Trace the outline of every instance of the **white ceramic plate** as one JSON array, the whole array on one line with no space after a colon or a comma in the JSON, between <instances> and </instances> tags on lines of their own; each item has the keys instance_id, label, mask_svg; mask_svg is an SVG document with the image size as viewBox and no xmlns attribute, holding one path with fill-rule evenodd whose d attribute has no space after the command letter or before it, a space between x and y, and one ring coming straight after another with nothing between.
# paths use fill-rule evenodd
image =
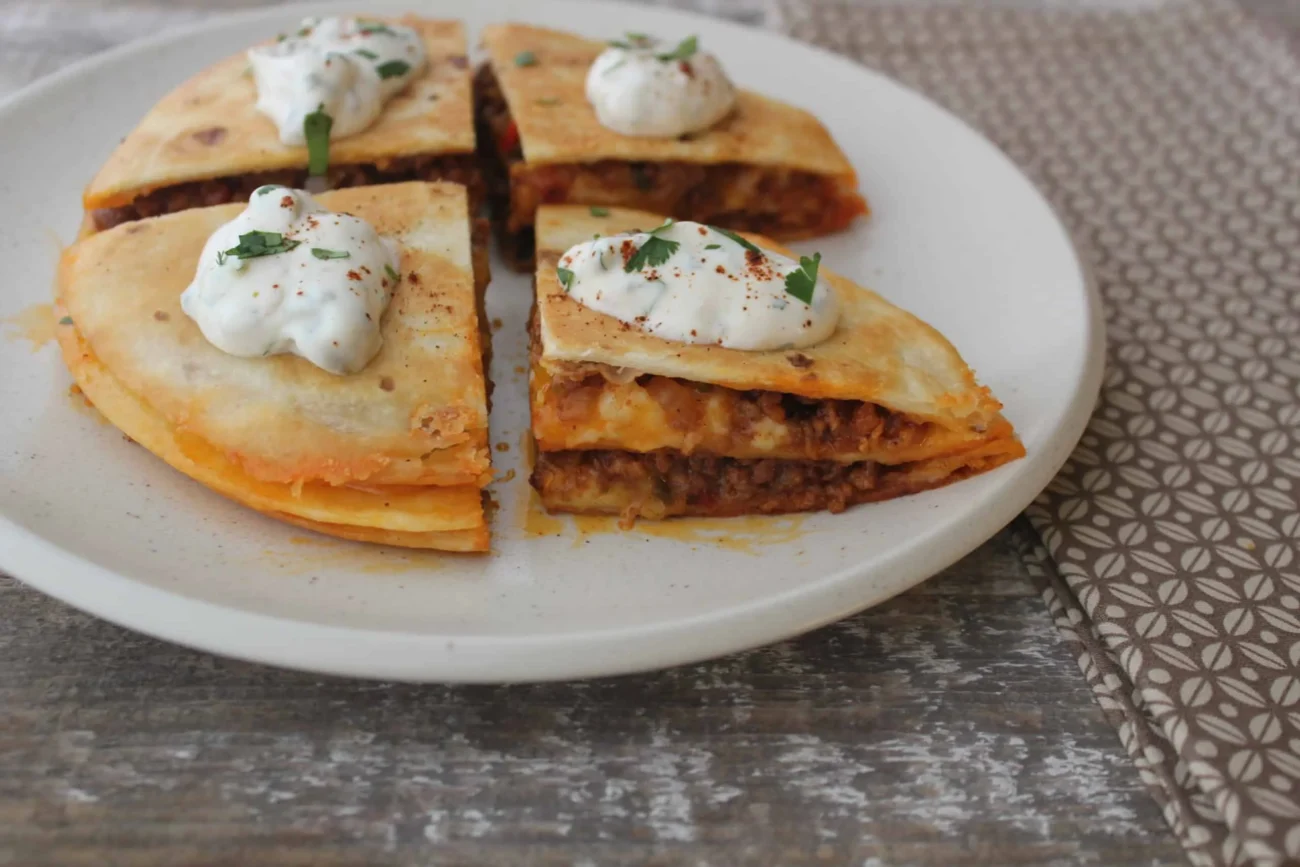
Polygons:
<instances>
[{"instance_id":1,"label":"white ceramic plate","mask_svg":"<svg viewBox=\"0 0 1300 867\"><path fill-rule=\"evenodd\" d=\"M821 250L830 265L918 314L948 336L1002 401L1029 451L1027 459L946 489L832 516L681 523L666 537L532 515L519 445L526 432L524 321L530 282L496 264L488 311L503 321L495 339L493 436L499 470L514 478L495 484L494 553L481 559L374 548L316 537L237 507L169 469L68 396L70 381L52 344L24 341L49 335L39 306L49 301L59 245L75 236L81 189L117 142L159 96L202 67L311 14L346 13L358 6L313 4L244 14L115 50L52 77L0 105L0 259L5 266L0 315L9 321L0 344L0 566L49 595L127 627L219 654L321 672L422 681L526 681L612 674L689 662L777 640L850 614L909 588L969 552L1015 516L1051 478L1080 436L1099 386L1103 342L1098 304L1062 227L1042 197L999 151L944 110L875 72L775 35L675 12L564 0L367 2L361 9L463 18L473 34L490 21L523 19L606 38L632 27L673 38L696 32L743 85L807 107L826 122L857 168L876 214L849 233L800 247Z\"/></svg>"}]
</instances>

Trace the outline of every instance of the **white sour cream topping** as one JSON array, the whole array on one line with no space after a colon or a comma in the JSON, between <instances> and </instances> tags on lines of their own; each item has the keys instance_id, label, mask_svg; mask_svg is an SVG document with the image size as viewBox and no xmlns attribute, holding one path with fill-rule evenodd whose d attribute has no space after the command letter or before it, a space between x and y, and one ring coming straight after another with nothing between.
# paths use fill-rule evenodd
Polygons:
<instances>
[{"instance_id":1,"label":"white sour cream topping","mask_svg":"<svg viewBox=\"0 0 1300 867\"><path fill-rule=\"evenodd\" d=\"M362 370L381 347L380 320L397 285L400 256L398 243L380 236L366 220L325 210L307 192L268 185L254 192L245 211L210 235L201 255L194 280L181 296L181 307L214 346L234 356L256 357L285 353L297 354L332 374L349 374ZM268 244L279 252L241 257Z\"/></svg>"},{"instance_id":2,"label":"white sour cream topping","mask_svg":"<svg viewBox=\"0 0 1300 867\"><path fill-rule=\"evenodd\" d=\"M735 89L714 55L699 50L687 51L694 46L694 37L676 47L630 33L626 41L612 46L599 55L589 70L586 82L586 95L602 125L618 133L631 136L674 137L708 128L724 117L733 107L736 98ZM673 54L689 56L671 59L661 59Z\"/></svg>"},{"instance_id":3,"label":"white sour cream topping","mask_svg":"<svg viewBox=\"0 0 1300 867\"><path fill-rule=\"evenodd\" d=\"M377 119L386 103L423 69L426 62L425 46L417 31L407 26L364 19L331 17L323 19L305 19L300 29L274 44L257 46L247 51L258 92L256 108L275 122L284 145L305 145L304 118L320 108L333 119L329 138L338 139L363 131Z\"/></svg>"},{"instance_id":4,"label":"white sour cream topping","mask_svg":"<svg viewBox=\"0 0 1300 867\"><path fill-rule=\"evenodd\" d=\"M809 304L787 291L786 276L803 268L800 263L767 249L754 252L727 235L697 222L677 222L665 229L603 237L571 247L559 260L561 284L569 283L568 296L582 304L660 338L691 344L712 344L740 350L771 350L808 347L824 340L834 332L841 312L837 293L819 276ZM645 264L630 273L624 269L648 242L660 253L667 253L664 242L676 242L678 246L660 265Z\"/></svg>"}]
</instances>

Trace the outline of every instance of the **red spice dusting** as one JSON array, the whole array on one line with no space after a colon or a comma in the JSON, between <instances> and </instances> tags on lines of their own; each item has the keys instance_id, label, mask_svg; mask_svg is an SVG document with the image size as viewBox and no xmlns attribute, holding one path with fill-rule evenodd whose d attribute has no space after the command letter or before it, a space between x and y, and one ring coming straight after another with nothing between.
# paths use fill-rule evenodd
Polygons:
<instances>
[{"instance_id":1,"label":"red spice dusting","mask_svg":"<svg viewBox=\"0 0 1300 867\"><path fill-rule=\"evenodd\" d=\"M679 61L679 69L689 78L694 78L694 71L692 66L688 62L683 60L684 61Z\"/></svg>"},{"instance_id":2,"label":"red spice dusting","mask_svg":"<svg viewBox=\"0 0 1300 867\"><path fill-rule=\"evenodd\" d=\"M346 275L349 280L358 281L363 280L362 275L355 270L349 270Z\"/></svg>"},{"instance_id":3,"label":"red spice dusting","mask_svg":"<svg viewBox=\"0 0 1300 867\"><path fill-rule=\"evenodd\" d=\"M659 279L659 272L656 270L652 270L646 274L646 281L653 282Z\"/></svg>"},{"instance_id":4,"label":"red spice dusting","mask_svg":"<svg viewBox=\"0 0 1300 867\"><path fill-rule=\"evenodd\" d=\"M281 200L280 204L282 208L292 208L294 205L294 201L292 195L284 195Z\"/></svg>"},{"instance_id":5,"label":"red spice dusting","mask_svg":"<svg viewBox=\"0 0 1300 867\"><path fill-rule=\"evenodd\" d=\"M415 285L419 285L420 279L418 273L414 271L409 273L408 278L409 282Z\"/></svg>"},{"instance_id":6,"label":"red spice dusting","mask_svg":"<svg viewBox=\"0 0 1300 867\"><path fill-rule=\"evenodd\" d=\"M720 274L724 274L726 273L725 269L723 265L720 264L716 266L716 272Z\"/></svg>"},{"instance_id":7,"label":"red spice dusting","mask_svg":"<svg viewBox=\"0 0 1300 867\"><path fill-rule=\"evenodd\" d=\"M707 233L707 228L701 225L698 229L699 234L702 235L706 235Z\"/></svg>"},{"instance_id":8,"label":"red spice dusting","mask_svg":"<svg viewBox=\"0 0 1300 867\"><path fill-rule=\"evenodd\" d=\"M635 244L631 239L625 239L621 244L619 251L623 259L624 267L629 262L636 253L638 249Z\"/></svg>"}]
</instances>

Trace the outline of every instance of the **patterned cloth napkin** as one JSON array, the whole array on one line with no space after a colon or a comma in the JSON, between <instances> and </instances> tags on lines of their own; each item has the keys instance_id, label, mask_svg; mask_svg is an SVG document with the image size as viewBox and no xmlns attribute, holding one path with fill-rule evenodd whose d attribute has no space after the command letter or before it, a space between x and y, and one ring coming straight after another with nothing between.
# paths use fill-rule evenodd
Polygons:
<instances>
[{"instance_id":1,"label":"patterned cloth napkin","mask_svg":"<svg viewBox=\"0 0 1300 867\"><path fill-rule=\"evenodd\" d=\"M1104 297L1109 343L1101 402L1084 438L1057 479L1028 511L1022 546L1050 609L1107 714L1195 865L1278 864L1300 858L1300 346L1300 66L1281 40L1264 32L1230 2L953 5L780 1L786 31L863 61L930 95L983 131L1035 179L1067 223Z\"/></svg>"}]
</instances>

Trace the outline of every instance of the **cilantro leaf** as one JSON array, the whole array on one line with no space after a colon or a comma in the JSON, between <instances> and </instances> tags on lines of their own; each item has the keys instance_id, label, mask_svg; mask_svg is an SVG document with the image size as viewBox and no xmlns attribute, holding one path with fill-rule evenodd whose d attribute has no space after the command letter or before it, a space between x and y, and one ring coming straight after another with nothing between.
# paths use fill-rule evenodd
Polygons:
<instances>
[{"instance_id":1,"label":"cilantro leaf","mask_svg":"<svg viewBox=\"0 0 1300 867\"><path fill-rule=\"evenodd\" d=\"M560 267L557 267L556 272L559 280L566 293L570 291L574 278L574 274L571 270Z\"/></svg>"},{"instance_id":2,"label":"cilantro leaf","mask_svg":"<svg viewBox=\"0 0 1300 867\"><path fill-rule=\"evenodd\" d=\"M69 316L64 316L58 320L58 325L73 325L73 319Z\"/></svg>"},{"instance_id":3,"label":"cilantro leaf","mask_svg":"<svg viewBox=\"0 0 1300 867\"><path fill-rule=\"evenodd\" d=\"M385 273L392 281L396 282L400 281L400 274L388 264L385 264Z\"/></svg>"},{"instance_id":4,"label":"cilantro leaf","mask_svg":"<svg viewBox=\"0 0 1300 867\"><path fill-rule=\"evenodd\" d=\"M283 189L283 185L273 184L267 184L259 187L253 192L259 196L264 196L278 189Z\"/></svg>"},{"instance_id":5,"label":"cilantro leaf","mask_svg":"<svg viewBox=\"0 0 1300 867\"><path fill-rule=\"evenodd\" d=\"M669 53L656 55L657 59L663 62L686 60L698 51L698 41L696 36L690 36L683 40Z\"/></svg>"},{"instance_id":6,"label":"cilantro leaf","mask_svg":"<svg viewBox=\"0 0 1300 867\"><path fill-rule=\"evenodd\" d=\"M754 253L762 254L762 250L751 242L734 232L713 226L709 226L712 230L721 234L727 237L747 250Z\"/></svg>"},{"instance_id":7,"label":"cilantro leaf","mask_svg":"<svg viewBox=\"0 0 1300 867\"><path fill-rule=\"evenodd\" d=\"M709 250L720 249L721 245L717 244L710 244L705 246L704 250Z\"/></svg>"},{"instance_id":8,"label":"cilantro leaf","mask_svg":"<svg viewBox=\"0 0 1300 867\"><path fill-rule=\"evenodd\" d=\"M647 48L653 41L652 37L644 33L630 32L625 32L626 41L619 41L615 40L607 43L611 46L625 50L629 50L635 48Z\"/></svg>"},{"instance_id":9,"label":"cilantro leaf","mask_svg":"<svg viewBox=\"0 0 1300 867\"><path fill-rule=\"evenodd\" d=\"M254 230L239 235L239 243L233 247L218 253L218 264L223 264L227 256L244 260L288 252L300 245L300 241L284 238L283 234L258 230Z\"/></svg>"},{"instance_id":10,"label":"cilantro leaf","mask_svg":"<svg viewBox=\"0 0 1300 867\"><path fill-rule=\"evenodd\" d=\"M607 208L595 206L589 208L590 215L598 217L603 217L608 216L610 212Z\"/></svg>"},{"instance_id":11,"label":"cilantro leaf","mask_svg":"<svg viewBox=\"0 0 1300 867\"><path fill-rule=\"evenodd\" d=\"M681 247L679 242L657 237L652 232L652 236L644 242L634 255L629 259L624 268L625 272L632 273L640 270L645 267L657 267L665 262ZM666 225L659 229L666 228Z\"/></svg>"},{"instance_id":12,"label":"cilantro leaf","mask_svg":"<svg viewBox=\"0 0 1300 867\"><path fill-rule=\"evenodd\" d=\"M397 77L407 74L411 69L410 64L405 61L399 59L386 62L376 67L376 71L382 79Z\"/></svg>"},{"instance_id":13,"label":"cilantro leaf","mask_svg":"<svg viewBox=\"0 0 1300 867\"><path fill-rule=\"evenodd\" d=\"M367 49L362 48L360 49L354 49L353 53L370 60L377 60L379 55L374 52Z\"/></svg>"},{"instance_id":14,"label":"cilantro leaf","mask_svg":"<svg viewBox=\"0 0 1300 867\"><path fill-rule=\"evenodd\" d=\"M818 270L822 255L818 251L812 258L806 257L800 257L800 268L786 275L785 284L786 292L807 304L811 304L816 283Z\"/></svg>"},{"instance_id":15,"label":"cilantro leaf","mask_svg":"<svg viewBox=\"0 0 1300 867\"><path fill-rule=\"evenodd\" d=\"M318 106L316 111L306 115L303 122L303 130L308 150L308 173L312 176L322 176L328 171L330 134L333 123L332 117L324 111L323 103Z\"/></svg>"},{"instance_id":16,"label":"cilantro leaf","mask_svg":"<svg viewBox=\"0 0 1300 867\"><path fill-rule=\"evenodd\" d=\"M366 19L357 19L358 31L363 34L382 34L396 36L397 34L383 22Z\"/></svg>"},{"instance_id":17,"label":"cilantro leaf","mask_svg":"<svg viewBox=\"0 0 1300 867\"><path fill-rule=\"evenodd\" d=\"M311 248L312 255L318 259L324 260L350 258L350 252L346 251L339 251L316 247Z\"/></svg>"},{"instance_id":18,"label":"cilantro leaf","mask_svg":"<svg viewBox=\"0 0 1300 867\"><path fill-rule=\"evenodd\" d=\"M514 58L514 64L518 67L527 67L537 65L538 61L534 52L530 50L525 50L516 54Z\"/></svg>"}]
</instances>

